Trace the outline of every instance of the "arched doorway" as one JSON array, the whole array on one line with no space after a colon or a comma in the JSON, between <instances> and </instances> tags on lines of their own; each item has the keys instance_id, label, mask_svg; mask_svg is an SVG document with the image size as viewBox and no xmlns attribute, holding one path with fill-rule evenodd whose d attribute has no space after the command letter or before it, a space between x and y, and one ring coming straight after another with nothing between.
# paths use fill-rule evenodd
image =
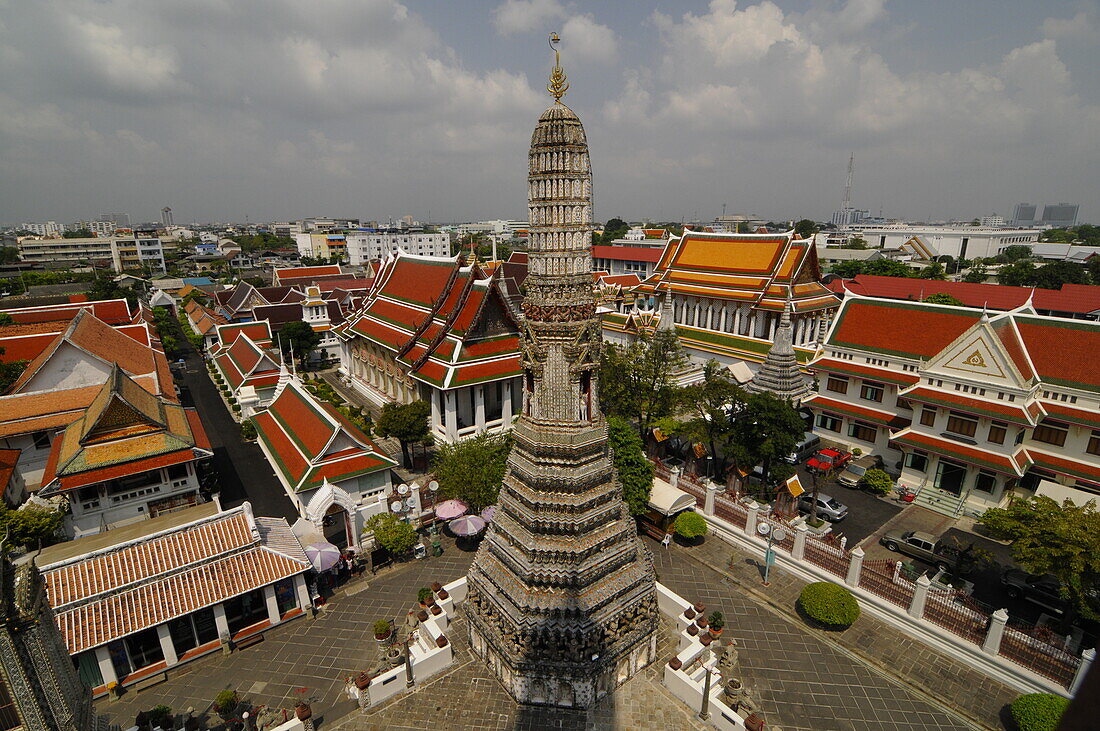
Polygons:
<instances>
[{"instance_id":1,"label":"arched doorway","mask_svg":"<svg viewBox=\"0 0 1100 731\"><path fill-rule=\"evenodd\" d=\"M350 519L347 510L338 504L334 503L327 509L322 522L322 530L325 540L343 550L348 547L350 540Z\"/></svg>"}]
</instances>

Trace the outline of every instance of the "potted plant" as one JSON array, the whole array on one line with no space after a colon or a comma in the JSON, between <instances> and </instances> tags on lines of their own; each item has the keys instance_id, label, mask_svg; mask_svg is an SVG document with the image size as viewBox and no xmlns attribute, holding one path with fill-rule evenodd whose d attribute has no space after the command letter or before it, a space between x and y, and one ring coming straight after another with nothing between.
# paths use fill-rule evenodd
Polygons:
<instances>
[{"instance_id":1,"label":"potted plant","mask_svg":"<svg viewBox=\"0 0 1100 731\"><path fill-rule=\"evenodd\" d=\"M373 677L370 673L364 671L357 674L354 679L355 686L360 690L365 690L369 685Z\"/></svg>"},{"instance_id":2,"label":"potted plant","mask_svg":"<svg viewBox=\"0 0 1100 731\"><path fill-rule=\"evenodd\" d=\"M150 709L148 713L148 721L151 728L159 728L165 731L170 731L175 726L171 708L167 705L159 704Z\"/></svg>"},{"instance_id":3,"label":"potted plant","mask_svg":"<svg viewBox=\"0 0 1100 731\"><path fill-rule=\"evenodd\" d=\"M702 630L706 629L708 625L708 619L704 615L700 614L697 619L696 623L699 629Z\"/></svg>"},{"instance_id":4,"label":"potted plant","mask_svg":"<svg viewBox=\"0 0 1100 731\"><path fill-rule=\"evenodd\" d=\"M417 610L416 616L419 621L422 622L426 621L428 618L428 613L423 609Z\"/></svg>"},{"instance_id":5,"label":"potted plant","mask_svg":"<svg viewBox=\"0 0 1100 731\"><path fill-rule=\"evenodd\" d=\"M438 592L442 590L442 584L438 582L434 582L429 586L433 592Z\"/></svg>"},{"instance_id":6,"label":"potted plant","mask_svg":"<svg viewBox=\"0 0 1100 731\"><path fill-rule=\"evenodd\" d=\"M439 600L445 600L449 598L449 593L445 588L441 588L436 591L436 595Z\"/></svg>"},{"instance_id":7,"label":"potted plant","mask_svg":"<svg viewBox=\"0 0 1100 731\"><path fill-rule=\"evenodd\" d=\"M442 612L442 608L433 602L430 607L430 611L433 616L439 616Z\"/></svg>"},{"instance_id":8,"label":"potted plant","mask_svg":"<svg viewBox=\"0 0 1100 731\"><path fill-rule=\"evenodd\" d=\"M381 619L375 622L373 626L374 633L376 640L383 642L389 638L392 633L392 627L389 621Z\"/></svg>"},{"instance_id":9,"label":"potted plant","mask_svg":"<svg viewBox=\"0 0 1100 731\"><path fill-rule=\"evenodd\" d=\"M117 681L111 681L106 684L106 688L108 692L112 698L117 699L121 696L121 684Z\"/></svg>"},{"instance_id":10,"label":"potted plant","mask_svg":"<svg viewBox=\"0 0 1100 731\"><path fill-rule=\"evenodd\" d=\"M304 694L295 704L295 715L298 720L304 721L311 718L312 715L311 704L318 699L314 697L304 697ZM306 688L302 688L295 692L306 693Z\"/></svg>"},{"instance_id":11,"label":"potted plant","mask_svg":"<svg viewBox=\"0 0 1100 731\"><path fill-rule=\"evenodd\" d=\"M417 595L418 600L421 607L425 607L429 606L429 601L432 597L432 590L427 587L423 587L418 590Z\"/></svg>"},{"instance_id":12,"label":"potted plant","mask_svg":"<svg viewBox=\"0 0 1100 731\"><path fill-rule=\"evenodd\" d=\"M689 606L684 612L684 616L687 620L692 621L695 619L696 613L694 609Z\"/></svg>"},{"instance_id":13,"label":"potted plant","mask_svg":"<svg viewBox=\"0 0 1100 731\"><path fill-rule=\"evenodd\" d=\"M441 634L436 640L437 647L442 648L447 646L448 642L447 638Z\"/></svg>"},{"instance_id":14,"label":"potted plant","mask_svg":"<svg viewBox=\"0 0 1100 731\"><path fill-rule=\"evenodd\" d=\"M214 709L217 714L227 721L229 717L233 715L240 703L240 697L236 690L226 689L217 694L214 701Z\"/></svg>"},{"instance_id":15,"label":"potted plant","mask_svg":"<svg viewBox=\"0 0 1100 731\"><path fill-rule=\"evenodd\" d=\"M724 618L721 612L715 611L709 616L709 631L712 636L716 637L720 636L724 627Z\"/></svg>"}]
</instances>

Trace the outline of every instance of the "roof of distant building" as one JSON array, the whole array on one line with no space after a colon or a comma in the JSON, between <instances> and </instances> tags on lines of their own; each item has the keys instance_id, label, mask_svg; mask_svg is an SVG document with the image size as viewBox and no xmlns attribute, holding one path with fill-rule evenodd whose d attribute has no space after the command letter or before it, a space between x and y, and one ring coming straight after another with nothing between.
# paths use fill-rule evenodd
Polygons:
<instances>
[{"instance_id":1,"label":"roof of distant building","mask_svg":"<svg viewBox=\"0 0 1100 731\"><path fill-rule=\"evenodd\" d=\"M986 307L996 310L1010 310L1025 304L1030 300L1034 308L1040 313L1062 313L1081 315L1100 313L1100 285L1064 284L1060 290L1008 286L992 284L943 281L861 274L850 280L835 279L827 285L832 291L840 293L847 292L864 296L923 301L929 295L939 293L948 294L970 307Z\"/></svg>"}]
</instances>

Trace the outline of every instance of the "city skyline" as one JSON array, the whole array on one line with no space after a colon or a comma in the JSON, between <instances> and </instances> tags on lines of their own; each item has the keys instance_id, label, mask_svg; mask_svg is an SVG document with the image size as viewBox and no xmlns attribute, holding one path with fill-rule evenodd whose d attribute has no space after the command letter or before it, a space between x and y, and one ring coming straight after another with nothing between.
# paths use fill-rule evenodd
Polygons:
<instances>
[{"instance_id":1,"label":"city skyline","mask_svg":"<svg viewBox=\"0 0 1100 731\"><path fill-rule=\"evenodd\" d=\"M542 104L543 71L528 47L558 29L575 89L569 101L586 116L600 176L594 218L708 219L723 212L827 220L842 201L848 154L856 153L853 206L902 218L932 220L1011 214L1017 201L1081 201L1080 221L1096 220L1097 152L1091 142L1100 126L1100 83L1087 73L1100 26L1096 3L1054 3L999 12L996 4L898 6L873 0L854 0L805 11L804 3L660 2L585 5L548 0L482 2L453 9L418 0L302 6L291 4L194 9L190 5L74 2L10 7L0 32L0 139L8 173L0 184L0 221L79 220L103 210L128 210L134 220L157 220L162 206L172 206L176 221L283 220L309 215L402 216L443 221L519 216L523 213L522 178L509 164L527 145L522 123Z\"/></svg>"}]
</instances>

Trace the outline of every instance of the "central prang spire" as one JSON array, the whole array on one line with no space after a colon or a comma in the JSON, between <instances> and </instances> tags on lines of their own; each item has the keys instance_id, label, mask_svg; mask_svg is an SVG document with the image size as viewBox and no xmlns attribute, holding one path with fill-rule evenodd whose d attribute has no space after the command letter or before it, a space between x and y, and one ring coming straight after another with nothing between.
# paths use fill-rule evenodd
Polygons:
<instances>
[{"instance_id":1,"label":"central prang spire","mask_svg":"<svg viewBox=\"0 0 1100 731\"><path fill-rule=\"evenodd\" d=\"M556 63L547 89L556 100L540 117L530 146L528 188L530 227L522 351L524 375L524 409L512 432L514 439L494 521L468 573L469 601L465 604L472 648L480 654L518 702L586 708L655 658L657 617L655 580L649 556L641 545L610 458L606 422L598 406L598 371L602 341L592 274L592 189L588 149L582 122L559 100L568 88L553 37Z\"/></svg>"}]
</instances>

